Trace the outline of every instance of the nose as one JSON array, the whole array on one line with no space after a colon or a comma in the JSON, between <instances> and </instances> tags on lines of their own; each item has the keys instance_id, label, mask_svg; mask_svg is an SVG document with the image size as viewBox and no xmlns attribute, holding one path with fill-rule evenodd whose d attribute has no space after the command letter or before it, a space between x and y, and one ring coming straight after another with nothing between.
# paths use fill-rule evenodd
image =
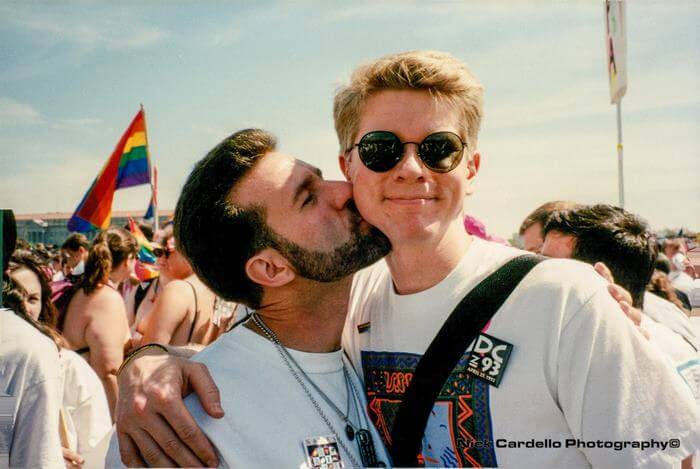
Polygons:
<instances>
[{"instance_id":1,"label":"nose","mask_svg":"<svg viewBox=\"0 0 700 469\"><path fill-rule=\"evenodd\" d=\"M335 209L339 210L343 209L352 198L352 184L344 181L327 181L326 183L328 192L330 196L330 202Z\"/></svg>"},{"instance_id":2,"label":"nose","mask_svg":"<svg viewBox=\"0 0 700 469\"><path fill-rule=\"evenodd\" d=\"M424 180L426 168L418 155L418 144L406 143L404 146L404 156L393 170L393 178L400 181L409 181Z\"/></svg>"}]
</instances>

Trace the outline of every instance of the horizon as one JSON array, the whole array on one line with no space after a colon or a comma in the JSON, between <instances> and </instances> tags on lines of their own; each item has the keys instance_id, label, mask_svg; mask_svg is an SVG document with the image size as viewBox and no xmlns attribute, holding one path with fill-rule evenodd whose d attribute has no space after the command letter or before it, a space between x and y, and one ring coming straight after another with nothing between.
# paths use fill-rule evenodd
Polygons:
<instances>
[{"instance_id":1,"label":"horizon","mask_svg":"<svg viewBox=\"0 0 700 469\"><path fill-rule=\"evenodd\" d=\"M338 148L331 117L332 93L357 64L398 50L441 49L462 59L486 87L485 114L479 140L482 162L475 194L466 200L466 211L483 222L490 233L509 238L527 214L545 201L556 199L617 205L616 107L610 104L605 52L603 4L529 2L514 4L502 1L488 4L466 3L371 3L348 6L332 3L275 4L165 3L111 5L86 3L50 4L0 4L0 60L0 149L0 203L18 213L73 212L142 103L146 109L151 157L158 167L159 201L163 207L172 207L192 165L225 136L242 128L258 126L277 134L281 150L318 165L329 178L339 179ZM628 2L628 91L622 102L626 209L646 219L654 230L685 228L700 232L700 131L700 55L699 4L679 1L668 4ZM145 213L151 192L147 185L115 192L113 209Z\"/></svg>"}]
</instances>

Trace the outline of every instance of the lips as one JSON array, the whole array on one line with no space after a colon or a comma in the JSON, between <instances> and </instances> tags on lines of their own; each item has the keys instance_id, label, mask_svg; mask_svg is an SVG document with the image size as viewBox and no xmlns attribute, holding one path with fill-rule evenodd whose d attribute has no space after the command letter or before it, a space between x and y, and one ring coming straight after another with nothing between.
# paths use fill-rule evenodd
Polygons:
<instances>
[{"instance_id":1,"label":"lips","mask_svg":"<svg viewBox=\"0 0 700 469\"><path fill-rule=\"evenodd\" d=\"M385 200L395 204L402 205L424 205L431 202L436 200L436 197L422 196L401 196L385 197Z\"/></svg>"}]
</instances>

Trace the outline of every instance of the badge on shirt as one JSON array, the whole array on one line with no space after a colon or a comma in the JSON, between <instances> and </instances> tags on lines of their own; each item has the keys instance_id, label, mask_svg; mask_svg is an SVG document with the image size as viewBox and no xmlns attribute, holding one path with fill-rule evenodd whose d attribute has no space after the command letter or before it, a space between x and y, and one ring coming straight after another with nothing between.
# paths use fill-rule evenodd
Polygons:
<instances>
[{"instance_id":1,"label":"badge on shirt","mask_svg":"<svg viewBox=\"0 0 700 469\"><path fill-rule=\"evenodd\" d=\"M482 332L477 338L473 349L470 355L467 370L468 372L481 380L496 387L499 385L506 367L513 345Z\"/></svg>"},{"instance_id":2,"label":"badge on shirt","mask_svg":"<svg viewBox=\"0 0 700 469\"><path fill-rule=\"evenodd\" d=\"M324 437L305 438L303 443L305 450L308 468L311 469L342 469L344 465L340 457L339 447L335 436L326 436Z\"/></svg>"}]
</instances>

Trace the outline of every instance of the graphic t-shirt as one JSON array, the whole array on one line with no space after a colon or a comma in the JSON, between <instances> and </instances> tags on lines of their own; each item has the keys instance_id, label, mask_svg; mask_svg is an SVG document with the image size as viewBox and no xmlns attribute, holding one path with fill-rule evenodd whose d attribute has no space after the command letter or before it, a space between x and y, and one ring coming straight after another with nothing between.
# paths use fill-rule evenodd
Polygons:
<instances>
[{"instance_id":1,"label":"graphic t-shirt","mask_svg":"<svg viewBox=\"0 0 700 469\"><path fill-rule=\"evenodd\" d=\"M443 387L428 422L422 444L422 459L426 466L547 467L667 467L700 447L700 414L688 387L623 314L607 291L606 282L588 265L571 260L553 259L541 263L530 272L491 320L484 332L514 346L498 387L492 386L466 373L469 357L468 349ZM368 403L368 413L386 444L390 446L393 421L417 363L454 307L475 285L521 251L475 238L462 260L448 276L432 288L412 295L397 295L384 260L358 273L354 279L343 343L357 369L362 371ZM641 443L653 440L668 444L641 449Z\"/></svg>"}]
</instances>

